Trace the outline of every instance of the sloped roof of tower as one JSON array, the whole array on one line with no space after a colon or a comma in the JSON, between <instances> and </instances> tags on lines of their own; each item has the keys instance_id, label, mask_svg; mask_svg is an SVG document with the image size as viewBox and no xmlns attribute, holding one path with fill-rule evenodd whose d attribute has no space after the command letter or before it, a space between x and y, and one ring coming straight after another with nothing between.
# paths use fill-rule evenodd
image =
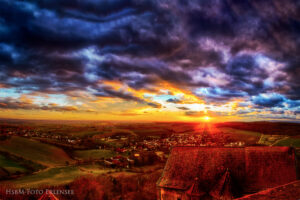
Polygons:
<instances>
[{"instance_id":1,"label":"sloped roof of tower","mask_svg":"<svg viewBox=\"0 0 300 200\"><path fill-rule=\"evenodd\" d=\"M230 173L228 169L227 169L223 176L218 180L216 184L210 192L209 194L216 199L229 200L233 199L232 188L232 182Z\"/></svg>"},{"instance_id":2,"label":"sloped roof of tower","mask_svg":"<svg viewBox=\"0 0 300 200\"><path fill-rule=\"evenodd\" d=\"M295 156L294 149L287 147L229 147L205 147L183 146L173 148L162 175L156 186L183 190L187 190L193 183L194 177L198 177L202 188L208 192L212 189L216 181L223 175L227 168L230 170L231 176L236 183L246 192L258 191L269 187L273 187L293 181L297 179L296 173Z\"/></svg>"},{"instance_id":3,"label":"sloped roof of tower","mask_svg":"<svg viewBox=\"0 0 300 200\"><path fill-rule=\"evenodd\" d=\"M187 193L189 196L200 197L205 195L207 193L205 192L201 189L201 188L199 184L199 180L197 176L194 180L194 182L191 186L187 191Z\"/></svg>"},{"instance_id":4,"label":"sloped roof of tower","mask_svg":"<svg viewBox=\"0 0 300 200\"><path fill-rule=\"evenodd\" d=\"M60 200L50 191L48 191L44 193L38 200Z\"/></svg>"}]
</instances>

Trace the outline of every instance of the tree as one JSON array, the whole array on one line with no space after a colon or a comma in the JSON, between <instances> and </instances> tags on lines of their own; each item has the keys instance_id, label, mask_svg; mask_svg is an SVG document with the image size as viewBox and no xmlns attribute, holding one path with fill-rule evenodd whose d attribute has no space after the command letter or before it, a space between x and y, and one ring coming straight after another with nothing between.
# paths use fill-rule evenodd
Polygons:
<instances>
[{"instance_id":1,"label":"tree","mask_svg":"<svg viewBox=\"0 0 300 200\"><path fill-rule=\"evenodd\" d=\"M104 187L93 177L89 176L85 177L82 177L75 180L71 185L71 187L74 191L75 198L79 200L85 199L86 200L104 200L104 190L103 192Z\"/></svg>"}]
</instances>

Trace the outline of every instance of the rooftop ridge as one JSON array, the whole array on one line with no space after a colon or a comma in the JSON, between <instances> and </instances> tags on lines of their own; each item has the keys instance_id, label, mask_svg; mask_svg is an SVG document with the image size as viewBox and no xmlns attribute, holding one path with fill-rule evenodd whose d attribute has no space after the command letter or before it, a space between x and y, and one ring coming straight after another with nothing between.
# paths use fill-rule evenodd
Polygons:
<instances>
[{"instance_id":1,"label":"rooftop ridge","mask_svg":"<svg viewBox=\"0 0 300 200\"><path fill-rule=\"evenodd\" d=\"M234 185L243 189L245 193L250 192L256 192L265 188L283 184L292 181L297 180L295 157L295 153L291 147L278 147L260 146L238 147L210 147L183 145L173 146L167 162L164 168L162 175L156 185L161 188L173 188L179 190L185 190L191 187L194 177L199 177L199 180L205 191L209 191L213 186L215 182L227 168L232 176L234 181ZM281 173L277 173L279 170Z\"/></svg>"}]
</instances>

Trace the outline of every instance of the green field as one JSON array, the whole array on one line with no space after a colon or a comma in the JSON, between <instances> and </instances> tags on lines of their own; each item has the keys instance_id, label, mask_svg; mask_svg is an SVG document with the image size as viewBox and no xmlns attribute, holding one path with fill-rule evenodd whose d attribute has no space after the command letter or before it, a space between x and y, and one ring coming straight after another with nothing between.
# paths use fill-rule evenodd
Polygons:
<instances>
[{"instance_id":1,"label":"green field","mask_svg":"<svg viewBox=\"0 0 300 200\"><path fill-rule=\"evenodd\" d=\"M169 134L169 133L170 132L165 129L161 128L157 128L149 127L150 128L141 129L137 129L133 130L137 135L142 136L152 136L156 135L160 136L161 135L165 135L166 133Z\"/></svg>"},{"instance_id":2,"label":"green field","mask_svg":"<svg viewBox=\"0 0 300 200\"><path fill-rule=\"evenodd\" d=\"M261 135L259 132L248 131L244 130L236 129L225 127L221 127L217 129L223 132L221 133L234 141L241 141L245 142L246 145L252 145L256 144L259 140Z\"/></svg>"},{"instance_id":3,"label":"green field","mask_svg":"<svg viewBox=\"0 0 300 200\"><path fill-rule=\"evenodd\" d=\"M60 135L67 135L73 137L78 137L80 138L87 137L100 134L100 135L104 133L100 131L91 131L87 130L83 130L81 131L67 132L63 134Z\"/></svg>"},{"instance_id":4,"label":"green field","mask_svg":"<svg viewBox=\"0 0 300 200\"><path fill-rule=\"evenodd\" d=\"M31 160L32 161L49 167L60 166L67 164L65 163L67 162L72 163L73 161L66 153L66 152L59 148L51 145L45 144L35 140L19 137L14 136L8 140L2 141L0 141L0 151L2 151L7 152L16 156L21 157L27 160Z\"/></svg>"},{"instance_id":5,"label":"green field","mask_svg":"<svg viewBox=\"0 0 300 200\"><path fill-rule=\"evenodd\" d=\"M261 134L258 132L249 131L237 129L229 128L225 127L227 128L223 127L225 128L220 128L223 132L235 134L249 135L250 136L260 137Z\"/></svg>"},{"instance_id":6,"label":"green field","mask_svg":"<svg viewBox=\"0 0 300 200\"><path fill-rule=\"evenodd\" d=\"M0 154L0 167L4 168L7 171L12 175L18 173L25 173L29 171L23 166L17 163L17 162L10 159Z\"/></svg>"},{"instance_id":7,"label":"green field","mask_svg":"<svg viewBox=\"0 0 300 200\"><path fill-rule=\"evenodd\" d=\"M74 151L73 156L78 159L84 159L82 160L92 159L109 158L114 156L117 154L114 151L110 150L102 150L98 149L100 150L86 150L78 151Z\"/></svg>"},{"instance_id":8,"label":"green field","mask_svg":"<svg viewBox=\"0 0 300 200\"><path fill-rule=\"evenodd\" d=\"M298 138L287 138L283 139L279 141L278 141L274 144L272 145L277 146L287 146L299 148L300 146L300 139Z\"/></svg>"},{"instance_id":9,"label":"green field","mask_svg":"<svg viewBox=\"0 0 300 200\"><path fill-rule=\"evenodd\" d=\"M67 166L69 167L64 167L52 168L41 171L35 174L22 177L13 180L0 182L0 184L13 184L15 187L20 188L20 187L25 188L35 188L37 187L51 185L51 186L60 185L66 184L71 182L78 177L84 175L90 174L97 175L109 172L112 170L104 169L100 169L95 166L81 166L83 167L75 166Z\"/></svg>"}]
</instances>

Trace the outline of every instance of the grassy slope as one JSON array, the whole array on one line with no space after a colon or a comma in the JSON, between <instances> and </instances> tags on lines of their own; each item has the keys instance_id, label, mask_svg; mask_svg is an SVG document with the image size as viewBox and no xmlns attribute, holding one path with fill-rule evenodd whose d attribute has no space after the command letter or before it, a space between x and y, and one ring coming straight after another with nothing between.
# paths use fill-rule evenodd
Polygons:
<instances>
[{"instance_id":1,"label":"grassy slope","mask_svg":"<svg viewBox=\"0 0 300 200\"><path fill-rule=\"evenodd\" d=\"M75 130L74 132L70 131L72 132L67 132L63 134L60 135L65 135L78 137L81 138L89 136L91 136L99 134L103 134L103 132L99 131L91 131L87 130L77 131Z\"/></svg>"},{"instance_id":2,"label":"grassy slope","mask_svg":"<svg viewBox=\"0 0 300 200\"><path fill-rule=\"evenodd\" d=\"M300 147L300 139L298 138L285 138L287 139L283 139L279 141L272 145L277 146L287 146L296 147Z\"/></svg>"},{"instance_id":3,"label":"grassy slope","mask_svg":"<svg viewBox=\"0 0 300 200\"><path fill-rule=\"evenodd\" d=\"M0 144L0 151L4 151L23 158L50 167L56 166L65 165L66 161L70 163L74 162L73 161L63 150L57 147L39 142L34 140L20 137L15 137L15 136L10 139L5 141L1 141Z\"/></svg>"},{"instance_id":4,"label":"grassy slope","mask_svg":"<svg viewBox=\"0 0 300 200\"><path fill-rule=\"evenodd\" d=\"M261 134L257 132L241 130L237 129L230 128L224 127L220 127L219 130L222 131L222 134L227 135L227 136L235 141L244 141L246 144L251 145L255 144L259 141Z\"/></svg>"},{"instance_id":5,"label":"grassy slope","mask_svg":"<svg viewBox=\"0 0 300 200\"><path fill-rule=\"evenodd\" d=\"M218 128L223 131L222 132L226 134L229 133L233 135L233 136L235 135L239 137L240 137L241 140L252 141L256 140L260 138L260 136L265 137L271 137L268 135L263 135L257 132L244 130L237 129L225 127L220 127L222 128ZM267 142L266 145L279 146L287 146L296 147L300 147L300 138L290 137L282 137L284 138L269 144Z\"/></svg>"},{"instance_id":6,"label":"grassy slope","mask_svg":"<svg viewBox=\"0 0 300 200\"><path fill-rule=\"evenodd\" d=\"M300 124L298 123L277 122L266 122L260 121L262 122L232 122L220 123L216 125L219 127L229 127L231 128L245 130L257 132L269 135L280 135L295 136L299 135L300 129Z\"/></svg>"},{"instance_id":7,"label":"grassy slope","mask_svg":"<svg viewBox=\"0 0 300 200\"><path fill-rule=\"evenodd\" d=\"M21 187L28 188L33 188L45 185L61 185L66 184L71 182L76 178L83 175L92 174L97 175L105 173L106 173L110 170L97 169L95 166L94 168L90 167L79 167L70 166L66 167L60 167L47 169L35 174L8 181L2 182L2 184L12 184L19 188Z\"/></svg>"},{"instance_id":8,"label":"grassy slope","mask_svg":"<svg viewBox=\"0 0 300 200\"><path fill-rule=\"evenodd\" d=\"M109 150L102 150L98 149L100 150L88 150L78 151L74 151L74 157L77 158L85 160L88 159L99 159L103 157L104 158L109 158L116 155L117 154L113 151Z\"/></svg>"},{"instance_id":9,"label":"grassy slope","mask_svg":"<svg viewBox=\"0 0 300 200\"><path fill-rule=\"evenodd\" d=\"M238 129L230 128L224 128L226 127L222 128L221 127L222 131L227 132L229 132L233 134L242 134L252 136L259 137L261 134L257 132L251 131L242 130Z\"/></svg>"},{"instance_id":10,"label":"grassy slope","mask_svg":"<svg viewBox=\"0 0 300 200\"><path fill-rule=\"evenodd\" d=\"M26 173L28 170L27 169L16 162L2 155L0 155L0 167L4 168L6 170L11 174L15 174L17 172Z\"/></svg>"}]
</instances>

